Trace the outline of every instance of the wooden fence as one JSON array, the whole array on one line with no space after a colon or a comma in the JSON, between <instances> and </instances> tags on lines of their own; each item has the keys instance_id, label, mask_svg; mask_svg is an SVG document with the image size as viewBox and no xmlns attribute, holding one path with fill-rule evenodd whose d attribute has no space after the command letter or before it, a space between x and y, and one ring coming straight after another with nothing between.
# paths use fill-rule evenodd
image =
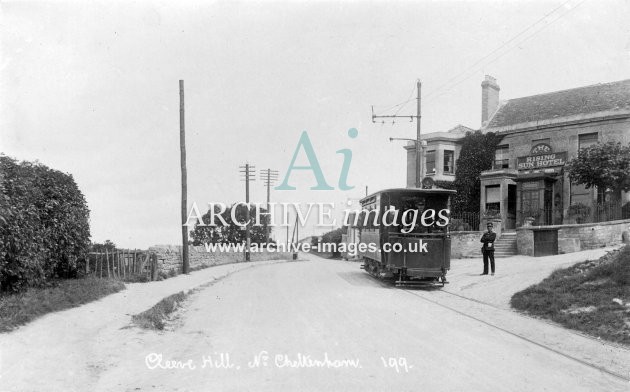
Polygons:
<instances>
[{"instance_id":1,"label":"wooden fence","mask_svg":"<svg viewBox=\"0 0 630 392\"><path fill-rule=\"evenodd\" d=\"M85 268L85 274L101 278L108 278L124 280L130 280L145 276L149 280L156 280L158 272L157 263L157 255L153 252L131 249L117 249L112 251L98 252L90 252L87 258Z\"/></svg>"}]
</instances>

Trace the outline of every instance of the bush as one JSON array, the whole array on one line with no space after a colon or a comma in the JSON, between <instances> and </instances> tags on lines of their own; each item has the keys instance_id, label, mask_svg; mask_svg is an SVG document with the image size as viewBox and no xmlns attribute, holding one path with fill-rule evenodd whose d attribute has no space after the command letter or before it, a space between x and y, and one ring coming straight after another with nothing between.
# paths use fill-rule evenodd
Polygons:
<instances>
[{"instance_id":1,"label":"bush","mask_svg":"<svg viewBox=\"0 0 630 392\"><path fill-rule=\"evenodd\" d=\"M452 211L463 212L477 212L479 209L481 192L480 177L481 171L492 170L496 147L503 137L490 132L482 134L479 130L474 132L467 132L461 142L462 146L460 154L456 164L457 170L455 176L455 181L453 185L457 192L452 201Z\"/></svg>"},{"instance_id":2,"label":"bush","mask_svg":"<svg viewBox=\"0 0 630 392\"><path fill-rule=\"evenodd\" d=\"M455 218L451 219L449 224L450 230L455 231L472 231L473 229L471 225L467 222L462 219L458 219Z\"/></svg>"},{"instance_id":3,"label":"bush","mask_svg":"<svg viewBox=\"0 0 630 392\"><path fill-rule=\"evenodd\" d=\"M325 233L322 237L321 243L326 244L336 244L334 248L333 257L339 257L341 252L335 251L338 249L342 239L342 234L346 232L347 228L345 226L340 228L336 229L329 232Z\"/></svg>"},{"instance_id":4,"label":"bush","mask_svg":"<svg viewBox=\"0 0 630 392\"><path fill-rule=\"evenodd\" d=\"M85 258L89 245L89 211L83 195L78 188L72 176L38 163L20 162L0 154L1 188L0 193L0 290L14 292L22 290L29 286L44 285L52 279L75 277L79 269L84 267Z\"/></svg>"},{"instance_id":5,"label":"bush","mask_svg":"<svg viewBox=\"0 0 630 392\"><path fill-rule=\"evenodd\" d=\"M582 203L576 203L569 206L567 213L570 218L575 219L576 223L581 223L590 216L591 212L591 207Z\"/></svg>"}]
</instances>

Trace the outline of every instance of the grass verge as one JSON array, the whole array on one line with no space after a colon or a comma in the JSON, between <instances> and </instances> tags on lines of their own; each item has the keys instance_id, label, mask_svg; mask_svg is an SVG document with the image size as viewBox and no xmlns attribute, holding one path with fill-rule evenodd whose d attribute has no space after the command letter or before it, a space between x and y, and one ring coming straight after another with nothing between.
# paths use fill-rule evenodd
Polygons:
<instances>
[{"instance_id":1,"label":"grass verge","mask_svg":"<svg viewBox=\"0 0 630 392\"><path fill-rule=\"evenodd\" d=\"M132 317L132 321L141 328L159 330L163 330L166 324L165 322L170 314L171 314L178 308L179 304L185 300L188 295L182 291L164 298L155 305L149 309Z\"/></svg>"},{"instance_id":2,"label":"grass verge","mask_svg":"<svg viewBox=\"0 0 630 392\"><path fill-rule=\"evenodd\" d=\"M72 308L101 298L124 289L124 283L115 280L92 278L88 277L81 279L72 279L55 281L51 287L39 288L31 288L23 293L0 296L0 332L8 332L35 319L48 313Z\"/></svg>"},{"instance_id":3,"label":"grass verge","mask_svg":"<svg viewBox=\"0 0 630 392\"><path fill-rule=\"evenodd\" d=\"M331 252L318 252L314 250L311 250L309 253L313 254L326 259L333 259L338 260L342 259L341 255L339 254L335 254Z\"/></svg>"},{"instance_id":4,"label":"grass verge","mask_svg":"<svg viewBox=\"0 0 630 392\"><path fill-rule=\"evenodd\" d=\"M547 278L541 282L515 294L511 299L511 306L532 315L549 319L566 327L614 342L630 345L630 244L609 253L598 260L579 263L571 267L555 271Z\"/></svg>"}]
</instances>

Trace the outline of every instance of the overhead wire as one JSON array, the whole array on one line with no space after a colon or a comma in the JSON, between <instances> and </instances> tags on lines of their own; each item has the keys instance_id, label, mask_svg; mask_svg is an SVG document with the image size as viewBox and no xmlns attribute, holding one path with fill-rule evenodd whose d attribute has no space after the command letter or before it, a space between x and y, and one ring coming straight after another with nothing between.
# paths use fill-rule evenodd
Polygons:
<instances>
[{"instance_id":1,"label":"overhead wire","mask_svg":"<svg viewBox=\"0 0 630 392\"><path fill-rule=\"evenodd\" d=\"M582 0L560 15L558 17L543 25L532 33L526 36L515 45L500 53L489 61L485 62L484 61L514 42L519 38L562 8L574 0L567 0L553 9L502 44L444 83L423 97L423 105L433 102L438 97L457 86L476 74L479 65L486 66L498 60L560 19L561 19L573 11L587 0ZM415 84L407 100L380 111L380 113L384 113L396 108L394 115L397 115L409 102L413 100L413 94L416 90ZM463 79L459 80L462 76L466 76Z\"/></svg>"},{"instance_id":2,"label":"overhead wire","mask_svg":"<svg viewBox=\"0 0 630 392\"><path fill-rule=\"evenodd\" d=\"M395 114L399 113L402 108L413 99L413 95L416 90L415 84L407 100L401 102L388 108L384 109L381 110L380 113L384 113L389 111L395 108L399 108L398 109Z\"/></svg>"},{"instance_id":3,"label":"overhead wire","mask_svg":"<svg viewBox=\"0 0 630 392\"><path fill-rule=\"evenodd\" d=\"M429 98L436 98L474 76L478 69L476 66L482 64L486 66L496 61L539 33L546 28L550 26L557 21L563 18L585 2L587 0L582 0L564 13L547 23L541 26L531 34L527 35L524 39L519 41L516 45L508 48L502 53L487 62L482 62L502 49L529 30L555 12L555 11L569 3L572 0L568 0L563 3L532 24L512 38L480 59L463 71L425 96L423 101L424 105L434 101L434 99L426 101ZM453 84L450 83L465 75L469 75Z\"/></svg>"}]
</instances>

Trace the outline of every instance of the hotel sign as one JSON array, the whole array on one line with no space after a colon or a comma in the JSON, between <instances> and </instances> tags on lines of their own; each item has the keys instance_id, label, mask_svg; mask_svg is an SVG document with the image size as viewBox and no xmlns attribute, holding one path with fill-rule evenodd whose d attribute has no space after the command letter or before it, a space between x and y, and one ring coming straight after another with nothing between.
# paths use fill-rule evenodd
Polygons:
<instances>
[{"instance_id":1,"label":"hotel sign","mask_svg":"<svg viewBox=\"0 0 630 392\"><path fill-rule=\"evenodd\" d=\"M527 170L548 168L566 165L567 151L554 153L549 145L545 144L538 144L532 148L529 156L521 157L517 157L517 164L518 170Z\"/></svg>"}]
</instances>

